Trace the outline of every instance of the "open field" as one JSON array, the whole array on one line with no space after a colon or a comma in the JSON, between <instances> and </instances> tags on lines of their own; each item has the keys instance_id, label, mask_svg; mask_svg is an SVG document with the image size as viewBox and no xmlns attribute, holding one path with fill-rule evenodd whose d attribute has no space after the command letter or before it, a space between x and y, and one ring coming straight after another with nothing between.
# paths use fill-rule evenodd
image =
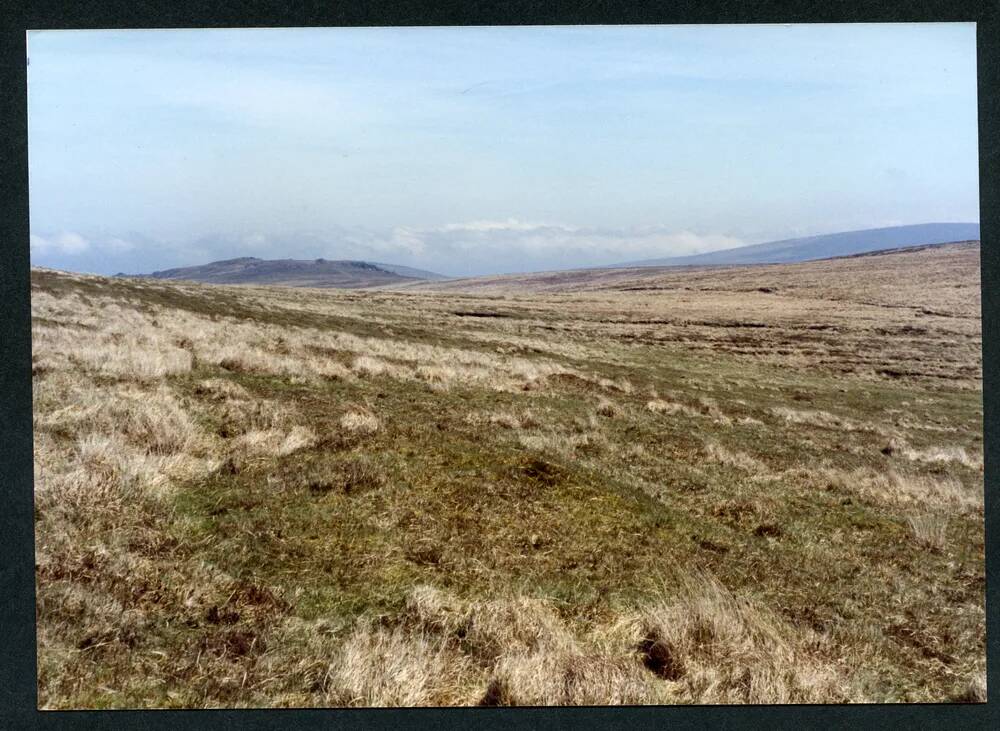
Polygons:
<instances>
[{"instance_id":1,"label":"open field","mask_svg":"<svg viewBox=\"0 0 1000 731\"><path fill-rule=\"evenodd\" d=\"M503 704L985 701L985 651L979 246L973 243L802 264L709 270L628 270L435 282L396 289L340 291L201 285L32 271L39 694L45 708Z\"/></svg>"}]
</instances>

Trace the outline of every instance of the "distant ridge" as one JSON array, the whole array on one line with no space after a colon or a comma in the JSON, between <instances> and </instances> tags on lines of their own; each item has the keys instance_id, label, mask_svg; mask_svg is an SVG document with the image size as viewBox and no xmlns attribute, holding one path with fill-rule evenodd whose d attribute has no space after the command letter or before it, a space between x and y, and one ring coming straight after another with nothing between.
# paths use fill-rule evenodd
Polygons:
<instances>
[{"instance_id":1,"label":"distant ridge","mask_svg":"<svg viewBox=\"0 0 1000 731\"><path fill-rule=\"evenodd\" d=\"M743 265L747 264L792 263L923 245L975 240L980 239L980 225L976 223L929 223L844 232L776 241L695 255L650 259L620 263L601 268L668 266Z\"/></svg>"},{"instance_id":2,"label":"distant ridge","mask_svg":"<svg viewBox=\"0 0 1000 731\"><path fill-rule=\"evenodd\" d=\"M175 268L138 275L116 275L192 281L213 284L247 284L304 287L337 288L357 288L426 280L444 279L442 275L409 267L364 261L316 259L310 260L281 259L267 260L252 257L239 257L196 266Z\"/></svg>"}]
</instances>

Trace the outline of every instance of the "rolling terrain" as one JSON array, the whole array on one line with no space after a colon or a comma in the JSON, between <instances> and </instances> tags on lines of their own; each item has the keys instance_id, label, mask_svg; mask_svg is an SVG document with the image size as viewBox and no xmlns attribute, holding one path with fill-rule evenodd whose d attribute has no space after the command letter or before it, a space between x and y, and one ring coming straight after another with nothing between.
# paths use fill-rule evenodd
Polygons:
<instances>
[{"instance_id":1,"label":"rolling terrain","mask_svg":"<svg viewBox=\"0 0 1000 731\"><path fill-rule=\"evenodd\" d=\"M39 703L44 708L985 701L982 391L979 245L966 243L815 262L752 267L600 270L429 282L371 290L211 285L161 279L111 278L32 270Z\"/></svg>"},{"instance_id":2,"label":"rolling terrain","mask_svg":"<svg viewBox=\"0 0 1000 731\"><path fill-rule=\"evenodd\" d=\"M725 250L685 256L654 259L624 263L619 267L648 266L741 265L800 262L910 247L980 239L980 227L978 223L930 223L843 232L769 242Z\"/></svg>"}]
</instances>

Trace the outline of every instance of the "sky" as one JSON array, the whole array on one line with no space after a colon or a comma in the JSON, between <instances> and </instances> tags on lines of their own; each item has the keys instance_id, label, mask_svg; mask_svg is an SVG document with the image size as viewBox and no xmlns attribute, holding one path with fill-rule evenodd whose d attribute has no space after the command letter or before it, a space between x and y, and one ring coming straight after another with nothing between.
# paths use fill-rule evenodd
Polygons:
<instances>
[{"instance_id":1,"label":"sky","mask_svg":"<svg viewBox=\"0 0 1000 731\"><path fill-rule=\"evenodd\" d=\"M937 24L291 29L30 32L28 82L31 251L33 265L97 273L141 273L235 257L361 259L464 275L568 268L701 252L805 235L925 222L979 222L975 24Z\"/></svg>"}]
</instances>

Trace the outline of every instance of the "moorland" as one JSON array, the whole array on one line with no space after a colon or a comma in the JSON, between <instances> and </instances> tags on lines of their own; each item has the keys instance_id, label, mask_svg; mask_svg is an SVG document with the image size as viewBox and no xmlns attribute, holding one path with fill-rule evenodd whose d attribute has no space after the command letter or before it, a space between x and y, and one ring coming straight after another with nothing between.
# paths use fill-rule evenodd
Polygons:
<instances>
[{"instance_id":1,"label":"moorland","mask_svg":"<svg viewBox=\"0 0 1000 731\"><path fill-rule=\"evenodd\" d=\"M32 270L32 310L39 703L43 708L972 701L985 700L982 391L979 244L967 243L795 264L737 267L613 269L425 282L356 290L214 285Z\"/></svg>"}]
</instances>

